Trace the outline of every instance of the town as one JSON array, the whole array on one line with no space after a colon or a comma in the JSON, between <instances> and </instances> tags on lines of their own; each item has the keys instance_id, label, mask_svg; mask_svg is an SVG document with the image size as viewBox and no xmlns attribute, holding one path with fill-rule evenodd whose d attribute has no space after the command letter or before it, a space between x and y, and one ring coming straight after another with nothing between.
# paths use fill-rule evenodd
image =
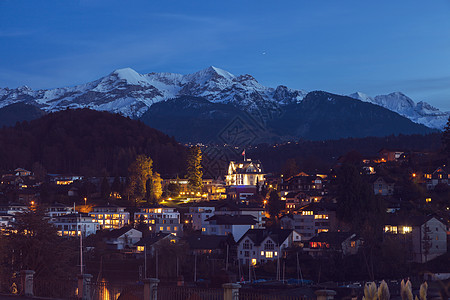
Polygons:
<instances>
[{"instance_id":1,"label":"town","mask_svg":"<svg viewBox=\"0 0 450 300\"><path fill-rule=\"evenodd\" d=\"M49 297L75 297L88 290L100 299L116 299L120 296L144 293L143 282L150 278L159 282L158 293L174 300L176 287L213 289L229 283L240 283L240 295L256 293L261 290L313 299L315 290L331 290L339 299L357 297L363 293L364 282L387 280L392 295L400 295L400 281L410 277L417 289L424 280L445 280L449 270L448 234L450 210L449 200L450 171L445 159L436 160L437 154L393 149L381 149L378 156L368 158L353 152L341 157L329 172L311 174L301 171L293 160L288 160L281 174L266 173L263 164L255 158L248 158L244 148L240 158L230 161L223 175L216 178L204 177L202 146L190 146L187 160L187 174L182 178L163 178L152 169L151 157L139 154L129 168L127 177L89 177L82 174L48 174L42 166L36 164L32 170L17 168L1 174L0 205L1 244L0 257L3 262L1 292L16 292L21 277L32 278L31 294Z\"/></svg>"}]
</instances>

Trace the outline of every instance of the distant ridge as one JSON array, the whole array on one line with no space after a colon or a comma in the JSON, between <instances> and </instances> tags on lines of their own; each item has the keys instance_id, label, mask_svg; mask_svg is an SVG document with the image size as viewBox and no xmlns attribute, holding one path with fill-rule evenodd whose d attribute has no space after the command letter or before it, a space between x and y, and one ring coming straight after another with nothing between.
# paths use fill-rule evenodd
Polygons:
<instances>
[{"instance_id":1,"label":"distant ridge","mask_svg":"<svg viewBox=\"0 0 450 300\"><path fill-rule=\"evenodd\" d=\"M337 95L333 96L339 104L330 110L327 101L320 101L321 105L314 105L315 111L309 111L309 115L304 115L300 109L306 96L312 94L302 90L297 90L281 85L274 88L261 85L254 77L248 74L237 76L219 68L211 66L203 70L187 75L172 73L155 73L141 74L130 68L118 69L99 79L85 84L49 90L33 90L26 86L15 89L0 89L0 108L17 103L22 103L34 106L48 113L68 109L85 108L116 113L135 119L141 119L148 124L155 126L168 133L180 137L184 135L199 138L203 142L207 142L220 132L233 119L245 115L250 118L248 127L262 129L257 138L273 141L295 140L299 138L332 138L347 137L352 133L344 128L352 119L356 137L365 134L380 136L378 134L417 133L429 132L424 128L407 122L395 129L400 119L395 124L385 125L391 129L383 128L382 123L388 115L373 107L357 105L356 114L369 113L368 118L379 127L370 129L363 115L359 120L364 123L358 124L355 118L342 112L351 104L347 101L340 101ZM383 96L370 97L362 93L352 94L349 99L356 103L360 100L371 103L384 110L397 113L415 123L442 130L450 114L441 111L424 102L416 103L405 95L398 92ZM187 112L178 112L174 110L186 108L186 99L190 99L196 103L199 98L209 102L197 114L199 118L209 119L213 116L221 119L216 123L205 123L203 119L195 119L196 112L192 111L188 118ZM184 118L196 126L200 126L198 134L187 133L186 123L180 124L180 119L174 120L170 113ZM332 120L339 125L330 127L326 130L322 128L319 134L310 134L314 128L318 128L327 120ZM170 129L156 111L164 112L164 117L173 122ZM324 118L320 124L308 117L314 115ZM372 116L375 110L383 117L378 120ZM172 111L164 111L164 106L172 105ZM184 99L182 104L179 100L174 102L170 99ZM338 115L347 118L339 120ZM321 110L327 111L326 117ZM209 134L203 132L209 128ZM335 132L327 133L332 128ZM227 117L218 115L225 113ZM197 140L187 140L192 143ZM340 109L341 102L344 107ZM309 120L307 125L304 120Z\"/></svg>"}]
</instances>

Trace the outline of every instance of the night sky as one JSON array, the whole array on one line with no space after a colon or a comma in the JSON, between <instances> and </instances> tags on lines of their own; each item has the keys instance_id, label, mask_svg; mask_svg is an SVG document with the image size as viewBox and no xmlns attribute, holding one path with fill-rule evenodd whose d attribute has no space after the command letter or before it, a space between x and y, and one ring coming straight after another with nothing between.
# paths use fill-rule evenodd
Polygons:
<instances>
[{"instance_id":1,"label":"night sky","mask_svg":"<svg viewBox=\"0 0 450 300\"><path fill-rule=\"evenodd\" d=\"M296 89L321 90L342 94L360 91L372 96L398 91L403 92L417 102L423 100L445 111L450 110L450 0L420 1L411 0L389 1L194 1L165 0L161 1L98 1L94 0L72 1L40 1L0 0L0 87L14 88L25 84L34 89L68 86L95 80L119 68L130 67L141 73L158 72L192 73L212 65L226 70L236 75L250 73L263 85L275 87L280 84Z\"/></svg>"}]
</instances>

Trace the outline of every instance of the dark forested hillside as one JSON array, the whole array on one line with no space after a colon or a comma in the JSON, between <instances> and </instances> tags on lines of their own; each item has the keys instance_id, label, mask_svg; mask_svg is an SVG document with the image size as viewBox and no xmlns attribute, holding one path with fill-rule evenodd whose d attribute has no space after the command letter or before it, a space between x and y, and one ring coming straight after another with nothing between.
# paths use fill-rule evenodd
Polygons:
<instances>
[{"instance_id":1,"label":"dark forested hillside","mask_svg":"<svg viewBox=\"0 0 450 300\"><path fill-rule=\"evenodd\" d=\"M400 149L404 151L425 151L436 152L440 150L442 146L440 132L426 135L404 135L381 137L353 138L325 141L304 141L274 145L264 144L247 150L247 157L261 160L266 172L280 172L286 162L290 159L294 159L302 171L311 172L319 171L324 172L337 163L339 157L346 154L351 151L355 151L359 153L363 156L378 156L378 151L383 148L392 149Z\"/></svg>"},{"instance_id":2,"label":"dark forested hillside","mask_svg":"<svg viewBox=\"0 0 450 300\"><path fill-rule=\"evenodd\" d=\"M180 145L172 138L140 122L115 114L84 109L78 110L67 110L49 114L39 119L28 122L23 122L11 128L4 128L0 130L0 169L6 170L18 167L31 168L37 163L41 164L49 173L80 173L84 175L126 175L128 166L135 158L137 154L144 154L150 156L154 162L154 169L158 172L165 175L178 174L184 172L186 149Z\"/></svg>"},{"instance_id":3,"label":"dark forested hillside","mask_svg":"<svg viewBox=\"0 0 450 300\"><path fill-rule=\"evenodd\" d=\"M38 108L32 105L26 104L22 102L18 103L14 103L4 107L0 108L0 127L7 126L14 126L18 122L26 121L30 121L41 117L47 113Z\"/></svg>"}]
</instances>

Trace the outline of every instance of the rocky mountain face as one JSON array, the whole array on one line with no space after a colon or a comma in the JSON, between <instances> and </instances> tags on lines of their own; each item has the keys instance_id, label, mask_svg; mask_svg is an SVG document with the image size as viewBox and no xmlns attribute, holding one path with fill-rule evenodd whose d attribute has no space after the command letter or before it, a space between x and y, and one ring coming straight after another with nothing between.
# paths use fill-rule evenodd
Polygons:
<instances>
[{"instance_id":1,"label":"rocky mountain face","mask_svg":"<svg viewBox=\"0 0 450 300\"><path fill-rule=\"evenodd\" d=\"M338 138L352 136L352 132L357 136L403 133L421 133L428 132L426 128L417 124L423 124L431 128L443 129L449 115L423 102L416 103L401 93L396 93L372 98L361 93L356 93L347 97L321 92L308 93L302 90L294 90L282 85L275 88L262 86L252 75L243 75L237 76L215 67L210 67L192 74L158 73L140 74L129 68L116 70L107 76L85 84L69 87L46 90L33 90L27 87L21 87L16 89L0 88L0 108L19 103L33 106L45 112L53 112L68 109L85 108L116 113L135 119L139 119L185 141L200 141L223 140L217 137L225 130L230 130L237 118L255 137L251 140L273 141L303 138L314 139ZM401 121L393 116L392 111L399 114L416 123ZM402 131L390 127L403 123ZM319 132L311 133L320 128Z\"/></svg>"},{"instance_id":2,"label":"rocky mountain face","mask_svg":"<svg viewBox=\"0 0 450 300\"><path fill-rule=\"evenodd\" d=\"M152 104L165 100L183 96L202 97L214 103L229 103L236 107L250 112L258 110L275 109L284 104L299 101L307 94L303 91L289 89L281 85L275 89L262 86L250 75L235 76L218 68L210 67L195 73L186 75L170 73L158 73L140 74L129 68L116 70L107 76L89 83L72 87L60 88L49 90L32 90L26 86L15 89L0 89L0 107L19 102L24 102L38 107L47 112L59 111L68 108L83 108L88 107L92 109L112 112L135 118L142 116Z\"/></svg>"},{"instance_id":3,"label":"rocky mountain face","mask_svg":"<svg viewBox=\"0 0 450 300\"><path fill-rule=\"evenodd\" d=\"M442 130L445 126L450 116L450 112L443 112L427 103L423 101L416 103L410 98L400 92L396 92L385 95L380 95L375 97L371 97L360 92L357 92L350 95L349 96L355 99L375 104L395 112L411 120L416 123L425 125L425 126Z\"/></svg>"}]
</instances>

